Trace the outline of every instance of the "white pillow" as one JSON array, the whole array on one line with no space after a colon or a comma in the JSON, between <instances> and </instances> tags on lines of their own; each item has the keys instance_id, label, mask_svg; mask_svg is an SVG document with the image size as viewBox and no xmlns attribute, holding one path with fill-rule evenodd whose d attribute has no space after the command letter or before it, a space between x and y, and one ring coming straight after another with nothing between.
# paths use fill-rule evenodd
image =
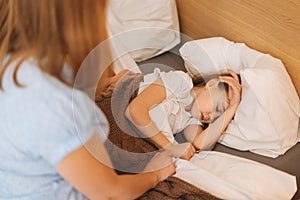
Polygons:
<instances>
[{"instance_id":1,"label":"white pillow","mask_svg":"<svg viewBox=\"0 0 300 200\"><path fill-rule=\"evenodd\" d=\"M108 0L107 15L107 20L108 32L111 37L118 36L117 43L126 48L135 61L142 61L162 53L172 48L180 42L179 24L176 4L175 0Z\"/></svg>"},{"instance_id":2,"label":"white pillow","mask_svg":"<svg viewBox=\"0 0 300 200\"><path fill-rule=\"evenodd\" d=\"M236 114L234 118L228 127L225 134L220 138L219 142L230 147L242 150L249 150L255 153L271 157L276 157L284 153L299 141L298 133L300 110L300 103L299 98L292 82L284 66L281 61L269 55L254 50L241 43L235 43L222 38L210 38L188 42L179 50L185 62L185 66L190 74L213 72L218 72L231 69L240 74L242 79L242 99Z\"/></svg>"}]
</instances>

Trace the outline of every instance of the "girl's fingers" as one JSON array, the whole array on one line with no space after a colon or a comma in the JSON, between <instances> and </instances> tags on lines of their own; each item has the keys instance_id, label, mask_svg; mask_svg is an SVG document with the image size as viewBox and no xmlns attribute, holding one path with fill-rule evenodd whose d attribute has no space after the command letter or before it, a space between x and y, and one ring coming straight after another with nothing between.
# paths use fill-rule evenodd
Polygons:
<instances>
[{"instance_id":1,"label":"girl's fingers","mask_svg":"<svg viewBox=\"0 0 300 200\"><path fill-rule=\"evenodd\" d=\"M231 103L229 104L235 104L235 103L240 101L241 91L241 86L238 80L237 80L232 77L220 77L220 81L228 84L229 86L229 99Z\"/></svg>"},{"instance_id":2,"label":"girl's fingers","mask_svg":"<svg viewBox=\"0 0 300 200\"><path fill-rule=\"evenodd\" d=\"M196 151L193 145L191 143L182 155L180 155L180 158L187 160L190 160L192 158Z\"/></svg>"},{"instance_id":3,"label":"girl's fingers","mask_svg":"<svg viewBox=\"0 0 300 200\"><path fill-rule=\"evenodd\" d=\"M128 69L125 69L121 71L112 77L111 78L111 83L115 83L119 81L119 79L126 75L135 74L133 72Z\"/></svg>"},{"instance_id":4,"label":"girl's fingers","mask_svg":"<svg viewBox=\"0 0 300 200\"><path fill-rule=\"evenodd\" d=\"M230 84L240 85L239 80L236 74L235 73L236 76L235 77L223 76L220 77L220 80L224 80L225 81L229 84L232 83Z\"/></svg>"},{"instance_id":5,"label":"girl's fingers","mask_svg":"<svg viewBox=\"0 0 300 200\"><path fill-rule=\"evenodd\" d=\"M241 87L238 81L231 77L221 77L218 79L222 82L225 82L226 83L234 89L240 90Z\"/></svg>"},{"instance_id":6,"label":"girl's fingers","mask_svg":"<svg viewBox=\"0 0 300 200\"><path fill-rule=\"evenodd\" d=\"M230 76L233 76L234 79L238 81L239 81L239 79L236 73L233 71L229 69L228 68L228 72L232 75Z\"/></svg>"},{"instance_id":7,"label":"girl's fingers","mask_svg":"<svg viewBox=\"0 0 300 200\"><path fill-rule=\"evenodd\" d=\"M191 145L189 151L192 156L195 152L195 149L193 145Z\"/></svg>"}]
</instances>

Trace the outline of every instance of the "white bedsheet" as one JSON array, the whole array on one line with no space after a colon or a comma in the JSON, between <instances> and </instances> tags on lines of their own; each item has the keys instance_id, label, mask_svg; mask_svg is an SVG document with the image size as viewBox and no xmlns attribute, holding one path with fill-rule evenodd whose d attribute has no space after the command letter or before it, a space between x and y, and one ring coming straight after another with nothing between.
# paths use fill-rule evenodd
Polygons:
<instances>
[{"instance_id":1,"label":"white bedsheet","mask_svg":"<svg viewBox=\"0 0 300 200\"><path fill-rule=\"evenodd\" d=\"M263 164L246 159L224 153L212 151L204 151L198 154L197 154L189 161L180 159L176 161L177 169L175 176L212 194L222 199L235 200L288 200L293 197L297 190L296 177Z\"/></svg>"}]
</instances>

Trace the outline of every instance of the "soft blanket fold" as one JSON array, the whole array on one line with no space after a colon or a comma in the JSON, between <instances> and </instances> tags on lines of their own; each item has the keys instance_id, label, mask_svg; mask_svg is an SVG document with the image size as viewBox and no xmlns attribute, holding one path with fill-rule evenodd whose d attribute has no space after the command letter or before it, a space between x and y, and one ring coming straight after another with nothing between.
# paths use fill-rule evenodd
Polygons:
<instances>
[{"instance_id":1,"label":"soft blanket fold","mask_svg":"<svg viewBox=\"0 0 300 200\"><path fill-rule=\"evenodd\" d=\"M110 131L107 142L105 144L113 164L116 170L119 174L124 173L137 173L142 171L147 163L158 150L150 141L145 138L142 138L142 134L125 118L125 111L130 101L137 94L134 94L137 90L139 84L143 77L140 73L134 75L128 75L124 77L113 87L108 87L108 90L103 93L96 98L96 102L105 114L108 120L110 127ZM138 198L139 200L153 199L157 200L158 199L183 199L192 200L196 199L203 200L216 200L217 198L202 190L176 177L170 177L166 180L159 183L156 187L151 189Z\"/></svg>"}]
</instances>

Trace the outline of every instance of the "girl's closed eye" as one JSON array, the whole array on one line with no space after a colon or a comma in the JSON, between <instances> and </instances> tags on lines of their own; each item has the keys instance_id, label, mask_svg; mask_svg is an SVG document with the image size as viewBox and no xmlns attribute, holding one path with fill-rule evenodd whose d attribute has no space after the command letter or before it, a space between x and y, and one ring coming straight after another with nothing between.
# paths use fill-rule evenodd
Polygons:
<instances>
[{"instance_id":1,"label":"girl's closed eye","mask_svg":"<svg viewBox=\"0 0 300 200\"><path fill-rule=\"evenodd\" d=\"M218 104L216 107L216 111L217 113L221 112Z\"/></svg>"}]
</instances>

